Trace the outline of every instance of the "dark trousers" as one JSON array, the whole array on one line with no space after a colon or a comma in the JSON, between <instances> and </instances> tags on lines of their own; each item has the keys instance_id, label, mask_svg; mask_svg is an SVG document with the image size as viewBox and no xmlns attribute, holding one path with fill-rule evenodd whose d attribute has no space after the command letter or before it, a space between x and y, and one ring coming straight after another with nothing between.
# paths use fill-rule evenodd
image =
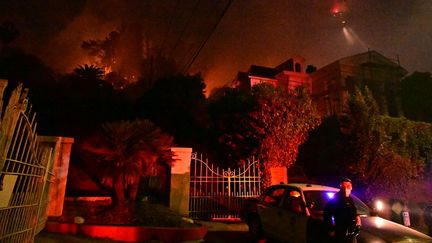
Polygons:
<instances>
[{"instance_id":1,"label":"dark trousers","mask_svg":"<svg viewBox=\"0 0 432 243\"><path fill-rule=\"evenodd\" d=\"M347 237L347 234L348 230L346 229L337 229L335 233L335 237L333 237L332 242L337 243L355 243L356 241L355 237Z\"/></svg>"},{"instance_id":2,"label":"dark trousers","mask_svg":"<svg viewBox=\"0 0 432 243\"><path fill-rule=\"evenodd\" d=\"M329 238L328 242L331 243L355 243L357 242L355 238L339 237L335 236L337 237L329 237Z\"/></svg>"}]
</instances>

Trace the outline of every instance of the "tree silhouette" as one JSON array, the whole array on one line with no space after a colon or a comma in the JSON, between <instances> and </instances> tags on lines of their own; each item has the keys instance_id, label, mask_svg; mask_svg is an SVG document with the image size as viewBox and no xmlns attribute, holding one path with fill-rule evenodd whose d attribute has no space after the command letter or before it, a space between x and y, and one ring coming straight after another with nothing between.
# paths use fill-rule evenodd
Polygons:
<instances>
[{"instance_id":1,"label":"tree silhouette","mask_svg":"<svg viewBox=\"0 0 432 243\"><path fill-rule=\"evenodd\" d=\"M188 76L179 75L162 79L156 82L154 87L141 96L137 103L137 110L140 117L151 119L156 124L164 130L173 135L177 144L184 146L193 146L198 149L202 148L205 140L204 128L207 123L207 117L205 108L206 98L204 94L205 84L200 75Z\"/></svg>"},{"instance_id":2,"label":"tree silhouette","mask_svg":"<svg viewBox=\"0 0 432 243\"><path fill-rule=\"evenodd\" d=\"M90 156L91 160L96 160L100 165L100 169L101 183L113 189L115 197L114 202L115 206L123 206L128 202L132 203L135 202L141 178L146 175L149 175L158 162L171 163L171 154L170 149L173 145L173 138L164 133L149 120L144 119L142 120L111 122L103 124L101 133L91 139L83 141L80 146L80 150L84 153Z\"/></svg>"},{"instance_id":3,"label":"tree silhouette","mask_svg":"<svg viewBox=\"0 0 432 243\"><path fill-rule=\"evenodd\" d=\"M17 38L18 38L19 34L20 34L14 23L7 21L5 22L3 22L0 26L0 41L3 46L5 46L9 44Z\"/></svg>"},{"instance_id":4,"label":"tree silhouette","mask_svg":"<svg viewBox=\"0 0 432 243\"><path fill-rule=\"evenodd\" d=\"M83 49L87 51L90 56L98 57L101 63L100 64L104 66L113 67L115 62L116 56L117 55L116 51L120 36L120 33L117 31L113 31L103 40L92 40L84 41L81 46Z\"/></svg>"},{"instance_id":5,"label":"tree silhouette","mask_svg":"<svg viewBox=\"0 0 432 243\"><path fill-rule=\"evenodd\" d=\"M259 144L257 139L250 135L253 131L248 124L249 115L253 109L254 101L250 92L227 87L224 87L213 91L208 100L208 110L210 123L209 135L215 142L211 145L213 150L216 161L223 161L222 167L237 167L239 162L249 159L253 154Z\"/></svg>"},{"instance_id":6,"label":"tree silhouette","mask_svg":"<svg viewBox=\"0 0 432 243\"><path fill-rule=\"evenodd\" d=\"M101 68L94 65L90 65L86 64L83 66L84 65L79 65L78 67L74 69L74 72L81 78L88 80L92 80L96 81L101 79L103 77L104 73L104 72Z\"/></svg>"},{"instance_id":7,"label":"tree silhouette","mask_svg":"<svg viewBox=\"0 0 432 243\"><path fill-rule=\"evenodd\" d=\"M160 79L175 75L177 71L176 62L171 58L167 57L157 44L152 41L148 35L146 41L142 40L142 29L139 24L127 24L122 27L120 31L112 31L104 40L92 40L84 41L81 46L89 55L98 59L99 65L110 70L108 73L110 81L116 89L125 89L129 86L133 86L136 81L140 81L142 87L137 88L147 90L152 87L155 82ZM136 89L136 86L131 88Z\"/></svg>"},{"instance_id":8,"label":"tree silhouette","mask_svg":"<svg viewBox=\"0 0 432 243\"><path fill-rule=\"evenodd\" d=\"M410 119L419 121L432 122L432 110L429 108L432 107L432 100L430 96L430 92L432 89L432 78L431 73L414 72L414 73L404 78L401 82L401 97L404 113L406 117Z\"/></svg>"},{"instance_id":9,"label":"tree silhouette","mask_svg":"<svg viewBox=\"0 0 432 243\"><path fill-rule=\"evenodd\" d=\"M339 117L335 116L325 117L320 125L312 131L310 132L308 140L300 146L296 164L302 167L307 175L312 181L316 181L322 184L331 185L336 182L337 183L341 177L346 171L347 162L352 154L352 151L348 145L349 140L347 135L342 133L340 127Z\"/></svg>"}]
</instances>

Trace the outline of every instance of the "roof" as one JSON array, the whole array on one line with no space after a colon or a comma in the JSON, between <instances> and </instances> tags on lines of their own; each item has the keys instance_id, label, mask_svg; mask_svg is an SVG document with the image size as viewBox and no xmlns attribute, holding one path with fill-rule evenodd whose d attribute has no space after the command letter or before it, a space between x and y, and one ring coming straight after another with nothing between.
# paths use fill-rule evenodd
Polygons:
<instances>
[{"instance_id":1,"label":"roof","mask_svg":"<svg viewBox=\"0 0 432 243\"><path fill-rule=\"evenodd\" d=\"M349 66L372 66L370 65L392 68L399 71L402 76L407 75L408 71L393 60L384 56L376 51L372 50L365 52L346 57L341 58L335 61L320 68L315 72L310 75L315 76L320 76L321 70L325 70L331 68L336 68L336 66L348 65Z\"/></svg>"},{"instance_id":2,"label":"roof","mask_svg":"<svg viewBox=\"0 0 432 243\"><path fill-rule=\"evenodd\" d=\"M306 59L301 56L297 56L299 55L289 58L289 59L275 67L274 69L276 73L281 73L279 72L285 71L296 72L295 70L295 66L296 64L300 64L302 67L304 64L305 60ZM304 70L304 66L300 69ZM301 72L303 72L302 70Z\"/></svg>"},{"instance_id":3,"label":"roof","mask_svg":"<svg viewBox=\"0 0 432 243\"><path fill-rule=\"evenodd\" d=\"M293 186L299 188L303 191L332 191L336 192L340 190L338 188L321 185L316 184L300 183L288 183L290 184L285 184L283 185L289 186ZM281 186L281 184L277 185L274 186Z\"/></svg>"},{"instance_id":4,"label":"roof","mask_svg":"<svg viewBox=\"0 0 432 243\"><path fill-rule=\"evenodd\" d=\"M361 53L351 56L342 58L337 61L341 64L356 65L365 65L372 64L395 68L400 70L403 75L404 75L409 72L405 69L399 65L398 61L389 58L373 50L372 50L365 52Z\"/></svg>"},{"instance_id":5,"label":"roof","mask_svg":"<svg viewBox=\"0 0 432 243\"><path fill-rule=\"evenodd\" d=\"M267 78L274 79L276 73L274 69L272 68L260 66L255 65L251 65L248 74L251 76L255 76Z\"/></svg>"}]
</instances>

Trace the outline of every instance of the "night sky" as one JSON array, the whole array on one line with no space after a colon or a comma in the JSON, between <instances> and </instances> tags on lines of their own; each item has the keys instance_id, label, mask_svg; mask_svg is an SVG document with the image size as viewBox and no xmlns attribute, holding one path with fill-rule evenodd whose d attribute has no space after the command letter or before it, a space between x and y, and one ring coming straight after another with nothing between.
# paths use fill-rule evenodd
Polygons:
<instances>
[{"instance_id":1,"label":"night sky","mask_svg":"<svg viewBox=\"0 0 432 243\"><path fill-rule=\"evenodd\" d=\"M373 49L390 58L399 58L401 65L409 71L432 71L432 0L346 0L348 8L347 25L351 30L351 39L347 39L343 32L342 27L332 15L330 10L337 0L234 0L229 9L190 70L201 71L208 85L207 90L230 82L238 71L246 71L251 64L274 67L294 55L300 55L306 58L306 64L313 64L319 68L340 58ZM101 1L91 0L61 0L29 1L1 0L0 5L1 13L0 21L9 20L15 23L22 34L15 44L39 56L49 65L60 71L70 71L79 64L89 62L80 47L81 42L85 40L106 37L109 32L116 29L125 21L138 21L143 25L144 31L154 42L164 46L169 52L180 60L188 60L211 31L228 0L149 0L145 1L137 0L130 1L112 0ZM183 48L188 55L180 53ZM176 45L179 39L182 45Z\"/></svg>"}]
</instances>

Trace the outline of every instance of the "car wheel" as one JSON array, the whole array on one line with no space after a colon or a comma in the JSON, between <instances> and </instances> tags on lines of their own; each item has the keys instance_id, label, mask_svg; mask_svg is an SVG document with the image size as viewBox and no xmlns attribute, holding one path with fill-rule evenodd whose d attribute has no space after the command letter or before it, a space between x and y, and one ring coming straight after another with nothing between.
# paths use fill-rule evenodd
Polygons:
<instances>
[{"instance_id":1,"label":"car wheel","mask_svg":"<svg viewBox=\"0 0 432 243\"><path fill-rule=\"evenodd\" d=\"M254 242L260 242L263 238L263 234L261 222L258 216L251 216L248 221L249 235L253 243Z\"/></svg>"}]
</instances>

